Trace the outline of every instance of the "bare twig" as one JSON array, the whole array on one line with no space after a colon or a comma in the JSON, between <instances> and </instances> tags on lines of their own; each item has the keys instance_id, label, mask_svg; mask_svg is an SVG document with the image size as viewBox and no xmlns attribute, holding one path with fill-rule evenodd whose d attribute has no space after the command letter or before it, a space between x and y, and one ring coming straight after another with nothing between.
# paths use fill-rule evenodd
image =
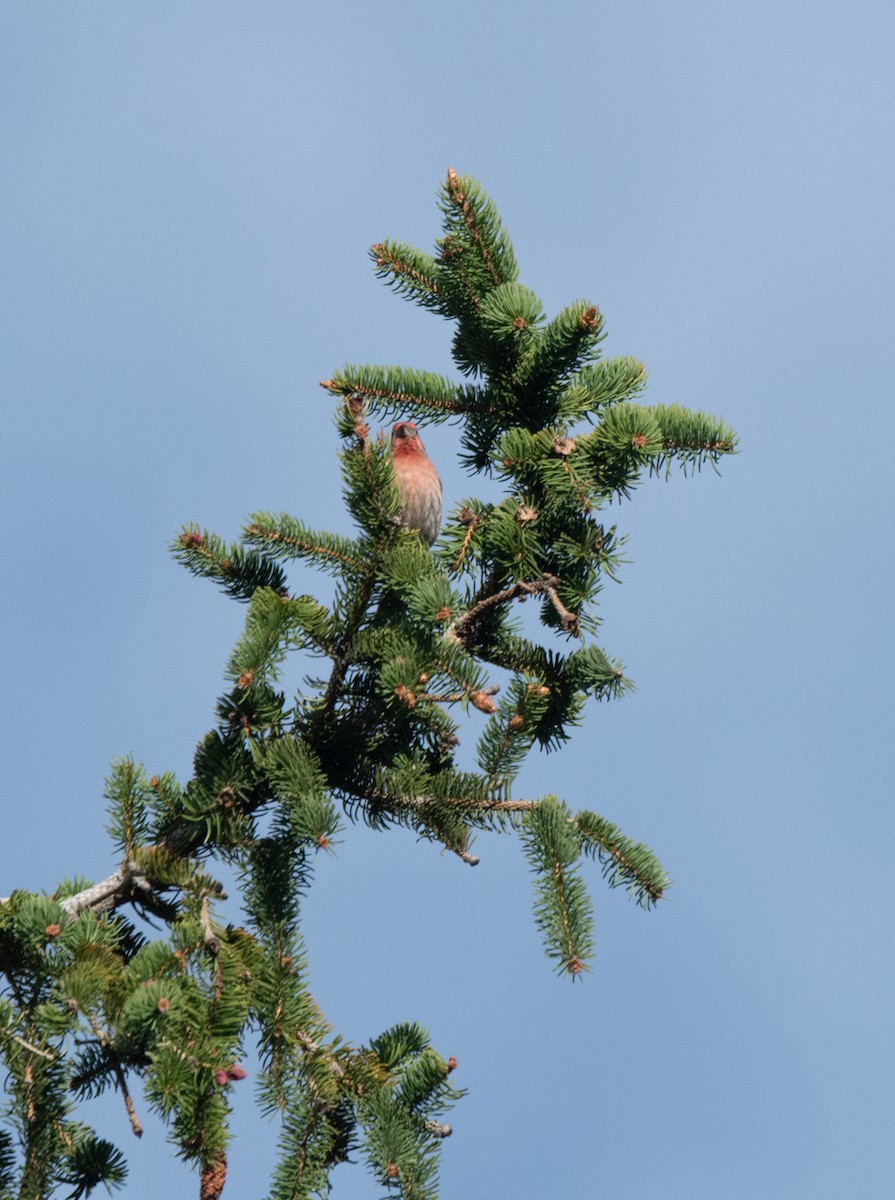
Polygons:
<instances>
[{"instance_id":1,"label":"bare twig","mask_svg":"<svg viewBox=\"0 0 895 1200\"><path fill-rule=\"evenodd\" d=\"M138 1138L142 1137L143 1130L136 1113L129 1091L125 1075L119 1058L113 1048L109 1037L92 1014L84 1013L97 1039L106 1051L109 1057L116 1080L116 1084L122 1094L125 1107L133 1133Z\"/></svg>"},{"instance_id":2,"label":"bare twig","mask_svg":"<svg viewBox=\"0 0 895 1200\"><path fill-rule=\"evenodd\" d=\"M481 598L464 614L451 624L444 635L465 645L469 629L486 610L496 604L531 595L546 595L560 616L562 628L575 636L579 636L579 626L578 617L565 608L559 598L556 590L560 582L558 578L546 573L540 580L530 582L520 581L506 588Z\"/></svg>"},{"instance_id":3,"label":"bare twig","mask_svg":"<svg viewBox=\"0 0 895 1200\"><path fill-rule=\"evenodd\" d=\"M465 524L467 528L463 543L457 557L450 568L452 573L456 573L464 559L475 529L479 522L479 518L470 508L465 508L458 514L458 518L461 524Z\"/></svg>"},{"instance_id":4,"label":"bare twig","mask_svg":"<svg viewBox=\"0 0 895 1200\"><path fill-rule=\"evenodd\" d=\"M36 1046L22 1037L8 1030L2 1031L11 1039L30 1052L38 1055L49 1061L55 1061L58 1056L41 1048Z\"/></svg>"},{"instance_id":5,"label":"bare twig","mask_svg":"<svg viewBox=\"0 0 895 1200\"><path fill-rule=\"evenodd\" d=\"M563 605L556 591L556 581L548 584L545 579L543 590L559 615L562 629L575 637L580 637L579 618Z\"/></svg>"},{"instance_id":6,"label":"bare twig","mask_svg":"<svg viewBox=\"0 0 895 1200\"><path fill-rule=\"evenodd\" d=\"M211 922L209 894L205 893L202 898L200 909L200 922L203 932L203 944L210 955L216 958L220 950L220 939L215 933Z\"/></svg>"}]
</instances>

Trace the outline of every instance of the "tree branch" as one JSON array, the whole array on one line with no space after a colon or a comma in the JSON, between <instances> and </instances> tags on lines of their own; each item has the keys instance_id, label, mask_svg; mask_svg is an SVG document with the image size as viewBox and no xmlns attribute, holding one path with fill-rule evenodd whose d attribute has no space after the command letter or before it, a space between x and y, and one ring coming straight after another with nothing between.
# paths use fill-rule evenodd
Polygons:
<instances>
[{"instance_id":1,"label":"tree branch","mask_svg":"<svg viewBox=\"0 0 895 1200\"><path fill-rule=\"evenodd\" d=\"M119 1058L113 1048L109 1037L92 1014L84 1013L97 1039L108 1055L116 1081L117 1086L121 1092L126 1110L133 1133L138 1138L142 1137L143 1130L136 1113L129 1091L125 1075Z\"/></svg>"},{"instance_id":2,"label":"tree branch","mask_svg":"<svg viewBox=\"0 0 895 1200\"><path fill-rule=\"evenodd\" d=\"M580 636L578 617L565 608L558 596L556 589L561 581L551 574L546 574L539 580L530 582L520 581L495 593L482 597L471 608L448 627L445 636L465 646L469 635L468 631L482 614L495 604L502 603L522 596L537 595L546 595L560 616L562 628L574 636Z\"/></svg>"},{"instance_id":3,"label":"tree branch","mask_svg":"<svg viewBox=\"0 0 895 1200\"><path fill-rule=\"evenodd\" d=\"M12 1040L30 1052L42 1057L51 1062L56 1060L58 1055L47 1051L35 1045L18 1035L8 1030L1 1031Z\"/></svg>"},{"instance_id":4,"label":"tree branch","mask_svg":"<svg viewBox=\"0 0 895 1200\"><path fill-rule=\"evenodd\" d=\"M91 909L98 914L109 912L127 903L136 903L155 915L167 920L174 916L174 910L162 900L141 867L132 860L127 860L112 874L102 881L59 901L69 920L74 922L83 910ZM169 837L149 849L161 849L180 854L187 848L179 826Z\"/></svg>"}]
</instances>

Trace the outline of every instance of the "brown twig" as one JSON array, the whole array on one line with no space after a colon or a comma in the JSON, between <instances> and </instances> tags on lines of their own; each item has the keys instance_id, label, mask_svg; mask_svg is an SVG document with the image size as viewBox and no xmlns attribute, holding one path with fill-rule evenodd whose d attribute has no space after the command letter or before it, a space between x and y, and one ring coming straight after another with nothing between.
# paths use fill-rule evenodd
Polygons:
<instances>
[{"instance_id":1,"label":"brown twig","mask_svg":"<svg viewBox=\"0 0 895 1200\"><path fill-rule=\"evenodd\" d=\"M549 584L545 579L543 590L560 617L561 628L575 637L580 637L579 619L576 614L569 611L562 603L556 590L557 580Z\"/></svg>"},{"instance_id":2,"label":"brown twig","mask_svg":"<svg viewBox=\"0 0 895 1200\"><path fill-rule=\"evenodd\" d=\"M468 628L491 606L523 596L534 595L546 595L560 616L562 628L575 636L580 636L578 617L567 609L560 600L556 591L560 581L553 575L546 574L539 580L530 582L520 581L495 593L485 596L478 601L448 628L445 635L465 645Z\"/></svg>"},{"instance_id":3,"label":"brown twig","mask_svg":"<svg viewBox=\"0 0 895 1200\"><path fill-rule=\"evenodd\" d=\"M129 1091L125 1075L119 1058L113 1048L109 1037L92 1014L84 1013L97 1039L108 1054L116 1080L116 1084L122 1094L125 1107L133 1133L138 1138L142 1137L143 1130L136 1113Z\"/></svg>"},{"instance_id":4,"label":"brown twig","mask_svg":"<svg viewBox=\"0 0 895 1200\"><path fill-rule=\"evenodd\" d=\"M471 509L463 508L458 515L458 520L467 526L467 531L465 535L463 543L457 557L451 567L451 572L456 574L465 556L475 529L479 522L479 518Z\"/></svg>"},{"instance_id":5,"label":"brown twig","mask_svg":"<svg viewBox=\"0 0 895 1200\"><path fill-rule=\"evenodd\" d=\"M36 1046L20 1036L7 1030L2 1031L11 1039L30 1052L38 1055L49 1061L55 1061L58 1056L41 1048Z\"/></svg>"}]
</instances>

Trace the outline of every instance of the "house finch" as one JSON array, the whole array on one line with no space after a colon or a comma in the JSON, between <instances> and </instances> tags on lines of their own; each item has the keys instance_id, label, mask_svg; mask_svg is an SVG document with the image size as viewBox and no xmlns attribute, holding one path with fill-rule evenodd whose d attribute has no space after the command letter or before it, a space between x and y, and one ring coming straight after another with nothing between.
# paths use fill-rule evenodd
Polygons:
<instances>
[{"instance_id":1,"label":"house finch","mask_svg":"<svg viewBox=\"0 0 895 1200\"><path fill-rule=\"evenodd\" d=\"M442 500L442 491L439 477L433 465L427 456L415 425L411 422L399 422L393 427L391 438L394 472L402 501L402 508L398 518L399 522L406 527L417 531L430 546L438 534L441 522Z\"/></svg>"}]
</instances>

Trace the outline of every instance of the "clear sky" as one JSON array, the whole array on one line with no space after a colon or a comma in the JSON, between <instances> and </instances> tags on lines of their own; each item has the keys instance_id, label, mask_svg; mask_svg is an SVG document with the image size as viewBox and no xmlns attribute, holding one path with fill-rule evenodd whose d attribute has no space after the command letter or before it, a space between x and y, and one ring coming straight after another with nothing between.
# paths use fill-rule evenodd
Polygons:
<instances>
[{"instance_id":1,"label":"clear sky","mask_svg":"<svg viewBox=\"0 0 895 1200\"><path fill-rule=\"evenodd\" d=\"M693 478L646 482L613 516L630 540L623 583L604 592L602 646L625 663L639 690L617 705L595 706L567 751L531 760L518 794L557 793L575 807L593 808L654 848L676 882L666 903L646 915L591 872L598 950L594 971L575 987L551 974L530 915L531 881L516 843L482 836L476 870L407 835L349 827L305 905L315 995L344 1037L361 1042L400 1018L421 1020L468 1089L444 1152L443 1197L662 1197L666 1200L886 1200L893 1195L892 720L893 164L892 3L482 1L93 3L12 2L0 7L2 536L2 893L113 870L101 791L110 756L126 753L187 779L195 741L208 727L244 610L172 562L165 545L187 519L234 538L250 510L291 510L314 525L350 531L339 488L331 401L317 384L344 362L400 363L451 373L449 325L389 294L370 270L367 246L389 235L430 249L439 230L434 191L449 164L480 179L499 205L528 284L551 311L584 296L606 313L605 354L637 354L651 371L647 400L717 411L740 432L742 454ZM133 1155L129 1196L193 1196L196 1188L157 1131L132 1144L123 1110L113 1101L97 1112L102 1131ZM242 1085L228 1196L264 1196L273 1133L253 1115L249 1081ZM456 465L457 429L445 425L425 437L452 504L483 489ZM362 1167L336 1173L334 1200L376 1195ZM294 571L295 587L313 590L314 577Z\"/></svg>"}]
</instances>

